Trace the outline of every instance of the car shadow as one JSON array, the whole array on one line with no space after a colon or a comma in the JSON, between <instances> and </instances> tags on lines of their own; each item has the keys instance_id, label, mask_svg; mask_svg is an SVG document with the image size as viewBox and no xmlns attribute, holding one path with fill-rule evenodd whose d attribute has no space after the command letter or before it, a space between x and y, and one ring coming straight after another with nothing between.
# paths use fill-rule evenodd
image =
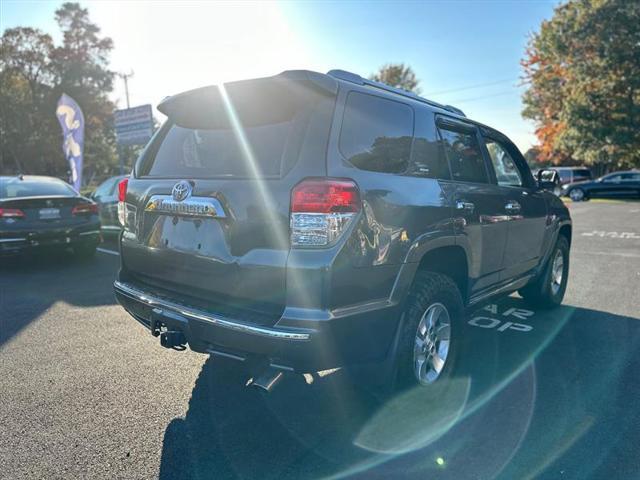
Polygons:
<instances>
[{"instance_id":1,"label":"car shadow","mask_svg":"<svg viewBox=\"0 0 640 480\"><path fill-rule=\"evenodd\" d=\"M244 478L423 478L557 478L561 470L569 475L563 478L596 478L614 462L619 472L639 471L640 463L632 446L640 444L640 431L630 419L640 420L636 394L625 380L626 375L636 375L640 364L640 319L568 306L545 312L534 312L518 297L513 296L481 308L469 315L465 335L468 339L464 356L458 358L454 376L437 387L411 389L389 396L376 395L344 371L311 377L289 376L268 396L244 386L249 376L240 363L211 358L206 361L195 384L186 416L172 420L164 434L159 478L163 479Z\"/></svg>"},{"instance_id":2,"label":"car shadow","mask_svg":"<svg viewBox=\"0 0 640 480\"><path fill-rule=\"evenodd\" d=\"M86 307L110 305L115 303L112 287L118 264L112 256L99 253L88 259L76 258L71 251L48 251L19 256L0 257L0 347L36 319L55 303L61 301L79 307Z\"/></svg>"}]
</instances>

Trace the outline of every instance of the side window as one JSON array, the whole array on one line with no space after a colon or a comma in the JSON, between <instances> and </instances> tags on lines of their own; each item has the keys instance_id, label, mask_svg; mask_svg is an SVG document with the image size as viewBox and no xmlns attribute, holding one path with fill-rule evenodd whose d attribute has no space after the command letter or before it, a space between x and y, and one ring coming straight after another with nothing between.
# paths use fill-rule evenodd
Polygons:
<instances>
[{"instance_id":1,"label":"side window","mask_svg":"<svg viewBox=\"0 0 640 480\"><path fill-rule=\"evenodd\" d=\"M560 170L558 171L561 181L566 182L570 182L571 180L571 172L568 170Z\"/></svg>"},{"instance_id":2,"label":"side window","mask_svg":"<svg viewBox=\"0 0 640 480\"><path fill-rule=\"evenodd\" d=\"M375 96L356 92L351 92L348 96L340 135L339 146L341 152L349 162L359 169L387 173L402 173L406 171L408 166L413 136L413 109L407 105Z\"/></svg>"},{"instance_id":3,"label":"side window","mask_svg":"<svg viewBox=\"0 0 640 480\"><path fill-rule=\"evenodd\" d=\"M515 162L504 147L500 143L488 138L484 140L496 175L498 185L503 186L523 186L523 182L519 171Z\"/></svg>"},{"instance_id":4,"label":"side window","mask_svg":"<svg viewBox=\"0 0 640 480\"><path fill-rule=\"evenodd\" d=\"M477 183L488 183L488 177L483 157L477 137L474 132L463 132L440 128L439 130L441 135L444 149L451 168L452 180Z\"/></svg>"}]
</instances>

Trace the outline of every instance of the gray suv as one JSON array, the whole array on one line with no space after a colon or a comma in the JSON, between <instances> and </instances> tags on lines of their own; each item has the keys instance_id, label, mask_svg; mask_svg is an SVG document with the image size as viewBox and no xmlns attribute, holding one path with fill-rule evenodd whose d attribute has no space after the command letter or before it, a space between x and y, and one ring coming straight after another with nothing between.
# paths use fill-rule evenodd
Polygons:
<instances>
[{"instance_id":1,"label":"gray suv","mask_svg":"<svg viewBox=\"0 0 640 480\"><path fill-rule=\"evenodd\" d=\"M130 177L119 184L121 268L114 288L118 302L167 347L224 356L248 363L255 370L254 383L269 390L284 372L310 372L341 366L384 365L389 377L405 384L429 385L450 374L463 345L465 310L491 298L516 291L538 306L553 307L562 301L568 277L571 219L561 200L543 188L544 171L536 182L520 152L505 135L467 118L460 110L336 69L327 74L304 71L287 71L275 76L206 87L166 98L157 108L169 118L142 153Z\"/></svg>"}]
</instances>

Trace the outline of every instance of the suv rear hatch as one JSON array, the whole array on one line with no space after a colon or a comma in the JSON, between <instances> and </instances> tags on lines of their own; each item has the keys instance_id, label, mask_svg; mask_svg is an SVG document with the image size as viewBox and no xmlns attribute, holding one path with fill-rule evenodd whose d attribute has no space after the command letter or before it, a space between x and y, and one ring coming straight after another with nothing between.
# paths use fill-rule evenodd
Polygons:
<instances>
[{"instance_id":1,"label":"suv rear hatch","mask_svg":"<svg viewBox=\"0 0 640 480\"><path fill-rule=\"evenodd\" d=\"M169 118L137 163L126 193L126 223L121 243L123 264L121 279L131 279L144 284L160 293L196 306L259 324L274 324L285 306L286 263L289 250L289 209L291 190L303 177L326 175L326 149L335 101L336 86L333 80L323 75L304 72L288 72L277 76L199 89L167 99L158 107Z\"/></svg>"}]
</instances>

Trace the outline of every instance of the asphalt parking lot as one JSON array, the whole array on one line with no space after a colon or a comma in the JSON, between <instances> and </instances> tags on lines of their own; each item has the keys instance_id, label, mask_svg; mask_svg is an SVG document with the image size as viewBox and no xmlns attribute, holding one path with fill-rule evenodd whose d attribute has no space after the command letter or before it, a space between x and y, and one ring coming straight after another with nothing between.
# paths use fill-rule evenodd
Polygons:
<instances>
[{"instance_id":1,"label":"asphalt parking lot","mask_svg":"<svg viewBox=\"0 0 640 480\"><path fill-rule=\"evenodd\" d=\"M120 260L110 242L91 261L75 261L71 256L0 262L0 478L197 478L441 478L452 479L595 478L639 478L640 469L640 202L588 202L570 205L574 226L569 285L563 307L549 312L538 311L515 295L472 312L467 321L469 352L459 363L456 377L437 391L412 390L384 400L352 385L346 373L287 378L267 397L244 387L248 375L237 364L187 352L165 350L115 303L111 285Z\"/></svg>"}]
</instances>

